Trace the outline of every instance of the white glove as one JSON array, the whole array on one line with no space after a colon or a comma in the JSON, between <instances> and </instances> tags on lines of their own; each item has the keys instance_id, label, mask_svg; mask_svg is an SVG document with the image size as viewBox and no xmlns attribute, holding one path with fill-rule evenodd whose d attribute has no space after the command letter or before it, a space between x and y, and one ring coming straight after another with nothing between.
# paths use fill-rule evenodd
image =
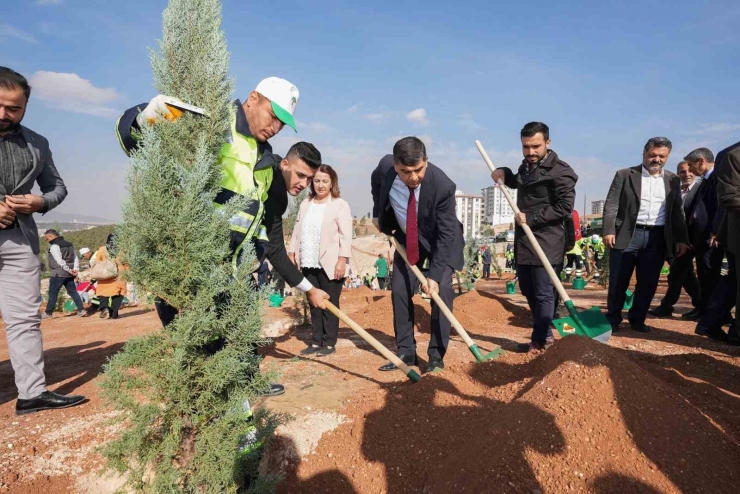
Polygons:
<instances>
[{"instance_id":1,"label":"white glove","mask_svg":"<svg viewBox=\"0 0 740 494\"><path fill-rule=\"evenodd\" d=\"M136 119L141 129L145 124L152 125L165 119L169 121L176 121L184 112L167 105L167 103L181 105L185 104L177 98L163 95L158 95L153 98L142 112L140 112Z\"/></svg>"}]
</instances>

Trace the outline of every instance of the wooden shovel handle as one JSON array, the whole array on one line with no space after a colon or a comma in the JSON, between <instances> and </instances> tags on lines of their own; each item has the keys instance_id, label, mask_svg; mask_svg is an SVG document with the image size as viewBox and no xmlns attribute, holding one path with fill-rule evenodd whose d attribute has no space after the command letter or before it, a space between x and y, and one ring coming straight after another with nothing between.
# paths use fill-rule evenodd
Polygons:
<instances>
[{"instance_id":1,"label":"wooden shovel handle","mask_svg":"<svg viewBox=\"0 0 740 494\"><path fill-rule=\"evenodd\" d=\"M571 300L564 288L559 278L552 267L543 250L542 250L531 229L526 223L519 226L521 226L542 263L554 284L560 296L564 303ZM500 188L512 209L517 215L521 212L513 200L501 179L498 184ZM495 168L490 158L480 142L476 139L475 144L492 174Z\"/></svg>"},{"instance_id":2,"label":"wooden shovel handle","mask_svg":"<svg viewBox=\"0 0 740 494\"><path fill-rule=\"evenodd\" d=\"M437 293L436 293L431 295L435 302L443 313L447 318L468 347L474 345L474 343L465 330ZM416 266L409 263L404 247L400 245L394 237L389 237L389 238L398 252L415 275L422 284L426 284L427 280L420 270Z\"/></svg>"},{"instance_id":3,"label":"wooden shovel handle","mask_svg":"<svg viewBox=\"0 0 740 494\"><path fill-rule=\"evenodd\" d=\"M325 301L326 308L342 321L349 327L358 334L377 351L395 365L407 375L415 372L412 368L404 363L399 357L394 354L343 312L329 301Z\"/></svg>"}]
</instances>

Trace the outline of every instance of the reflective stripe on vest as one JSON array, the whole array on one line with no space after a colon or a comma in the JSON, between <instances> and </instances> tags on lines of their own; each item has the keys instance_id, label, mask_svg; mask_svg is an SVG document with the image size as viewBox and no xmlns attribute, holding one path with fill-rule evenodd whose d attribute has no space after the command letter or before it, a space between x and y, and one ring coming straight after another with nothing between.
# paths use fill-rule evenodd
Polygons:
<instances>
[{"instance_id":1,"label":"reflective stripe on vest","mask_svg":"<svg viewBox=\"0 0 740 494\"><path fill-rule=\"evenodd\" d=\"M234 215L229 220L231 232L230 248L235 263L242 250L245 241L253 237L259 240L267 241L266 230L263 225L264 205L273 176L273 168L269 167L254 171L256 165L262 157L256 139L239 134L236 129L236 116L234 115L231 122L230 131L230 142L224 143L220 149L219 162L223 169L224 173L221 183L222 188L214 200L216 207L222 208L230 199L237 197L250 199L245 208Z\"/></svg>"}]
</instances>

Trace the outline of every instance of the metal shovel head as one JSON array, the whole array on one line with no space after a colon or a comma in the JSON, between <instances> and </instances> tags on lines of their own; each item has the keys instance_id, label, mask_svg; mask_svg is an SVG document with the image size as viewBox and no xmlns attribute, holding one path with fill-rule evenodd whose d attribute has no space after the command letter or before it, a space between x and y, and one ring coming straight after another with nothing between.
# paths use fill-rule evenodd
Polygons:
<instances>
[{"instance_id":1,"label":"metal shovel head","mask_svg":"<svg viewBox=\"0 0 740 494\"><path fill-rule=\"evenodd\" d=\"M585 336L596 340L603 343L607 342L611 336L612 332L612 326L601 311L599 307L595 306L590 309L578 312L578 320L571 316L561 318L553 320L554 325L562 337L573 335Z\"/></svg>"}]
</instances>

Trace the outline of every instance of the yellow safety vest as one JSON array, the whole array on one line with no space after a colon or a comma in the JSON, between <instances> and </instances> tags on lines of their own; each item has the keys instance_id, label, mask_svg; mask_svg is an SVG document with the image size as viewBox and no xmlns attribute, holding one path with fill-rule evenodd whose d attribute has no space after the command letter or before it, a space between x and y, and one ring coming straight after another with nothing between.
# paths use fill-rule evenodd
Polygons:
<instances>
[{"instance_id":1,"label":"yellow safety vest","mask_svg":"<svg viewBox=\"0 0 740 494\"><path fill-rule=\"evenodd\" d=\"M273 169L270 163L257 167L263 156L256 139L239 133L236 128L236 114L231 121L229 142L224 143L220 149L219 160L224 172L221 184L222 189L213 201L217 208L222 208L232 197L246 197L249 201L247 206L229 219L231 234L230 246L233 257L232 261L235 265L246 241L254 238L258 241L268 241L264 220L264 203L267 199L269 189L273 179Z\"/></svg>"}]
</instances>

